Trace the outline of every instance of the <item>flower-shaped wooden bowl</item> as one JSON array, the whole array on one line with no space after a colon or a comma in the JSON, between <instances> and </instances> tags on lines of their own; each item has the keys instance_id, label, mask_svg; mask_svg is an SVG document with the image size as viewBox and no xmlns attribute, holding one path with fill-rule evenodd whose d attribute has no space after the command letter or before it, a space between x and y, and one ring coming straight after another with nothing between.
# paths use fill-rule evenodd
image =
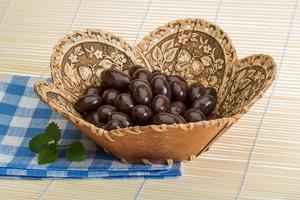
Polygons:
<instances>
[{"instance_id":1,"label":"flower-shaped wooden bowl","mask_svg":"<svg viewBox=\"0 0 300 200\"><path fill-rule=\"evenodd\" d=\"M40 99L55 111L63 115L98 145L124 162L129 163L163 163L170 164L176 161L191 160L206 150L259 99L271 84L276 74L276 67L272 58L267 55L254 55L238 60L235 49L227 35L217 26L202 19L182 19L167 24L158 28L143 39L137 46L131 47L121 38L116 36L111 33L96 29L91 29L75 31L61 39L54 48L51 59L51 72L53 83L40 81L35 84L35 90ZM103 130L84 120L80 114L73 107L75 102L89 85L100 83L100 74L104 69L114 66L125 72L134 64L142 64L150 70L159 69L168 74L176 74L182 76L190 82L199 81L205 86L212 86L218 91L218 104L214 112L216 119L194 123L183 124L138 126L109 131Z\"/></svg>"}]
</instances>

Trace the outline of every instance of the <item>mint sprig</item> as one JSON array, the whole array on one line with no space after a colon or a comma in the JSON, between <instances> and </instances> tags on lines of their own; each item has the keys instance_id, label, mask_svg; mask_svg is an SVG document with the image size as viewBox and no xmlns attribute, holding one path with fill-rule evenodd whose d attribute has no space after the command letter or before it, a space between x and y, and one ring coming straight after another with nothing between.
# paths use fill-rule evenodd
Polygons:
<instances>
[{"instance_id":1,"label":"mint sprig","mask_svg":"<svg viewBox=\"0 0 300 200\"><path fill-rule=\"evenodd\" d=\"M59 155L57 148L57 145L53 144L49 144L48 146L44 148L39 152L38 159L38 163L41 164L46 164L54 162L58 157Z\"/></svg>"},{"instance_id":2,"label":"mint sprig","mask_svg":"<svg viewBox=\"0 0 300 200\"><path fill-rule=\"evenodd\" d=\"M53 139L55 143L58 143L60 141L61 137L61 132L58 126L55 122L51 122L45 130L45 134L49 136L52 140Z\"/></svg>"},{"instance_id":3,"label":"mint sprig","mask_svg":"<svg viewBox=\"0 0 300 200\"><path fill-rule=\"evenodd\" d=\"M81 142L77 141L74 142L68 145L60 145L59 143L61 139L61 132L58 126L55 122L51 122L47 127L44 132L44 133L38 135L32 138L29 143L29 147L33 152L38 153L39 153L38 158L38 164L46 164L51 163L58 159L59 155L58 150L58 148L66 148L66 153L65 153L68 160L77 162L82 161L86 159L86 151L84 147Z\"/></svg>"},{"instance_id":4,"label":"mint sprig","mask_svg":"<svg viewBox=\"0 0 300 200\"><path fill-rule=\"evenodd\" d=\"M32 151L36 153L40 153L44 148L47 148L50 142L54 140L48 135L44 134L39 134L41 135L38 135L34 137L30 140L29 146Z\"/></svg>"},{"instance_id":5,"label":"mint sprig","mask_svg":"<svg viewBox=\"0 0 300 200\"><path fill-rule=\"evenodd\" d=\"M86 156L86 152L84 146L78 141L72 143L67 147L66 152L66 156L68 160L73 161L80 161L85 160Z\"/></svg>"}]
</instances>

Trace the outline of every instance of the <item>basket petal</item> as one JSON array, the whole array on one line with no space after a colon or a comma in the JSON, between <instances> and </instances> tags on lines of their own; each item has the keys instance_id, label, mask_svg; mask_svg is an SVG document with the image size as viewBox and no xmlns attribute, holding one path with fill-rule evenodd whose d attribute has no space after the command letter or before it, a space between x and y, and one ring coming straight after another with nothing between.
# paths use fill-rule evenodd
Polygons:
<instances>
[{"instance_id":1,"label":"basket petal","mask_svg":"<svg viewBox=\"0 0 300 200\"><path fill-rule=\"evenodd\" d=\"M184 77L188 80L201 81L199 80L206 81L209 85L218 89L219 102L222 102L223 98L227 92L228 84L227 80L231 79L234 71L234 64L237 58L235 49L232 44L226 33L222 31L219 27L209 22L202 19L193 19L189 18L174 21L158 28L143 39L134 49L136 55L147 68L151 70L156 69L161 69L168 74L176 74ZM173 60L165 59L169 49L177 50L175 51ZM206 79L211 76L216 76L216 81L210 81ZM200 62L199 69L195 69L195 62ZM159 61L157 58L157 52L161 53ZM186 68L179 68L173 66L184 66L189 66ZM186 56L181 55L185 51ZM179 69L185 69L183 71Z\"/></svg>"},{"instance_id":2,"label":"basket petal","mask_svg":"<svg viewBox=\"0 0 300 200\"><path fill-rule=\"evenodd\" d=\"M80 31L75 31L61 39L54 48L51 58L51 73L54 84L62 90L67 91L76 99L87 86L100 83L99 75L101 71L113 65L123 71L128 69L132 65L137 63L132 50L128 44L124 42L122 38L116 36L111 33L96 29L88 29ZM88 74L82 72L89 72Z\"/></svg>"},{"instance_id":3,"label":"basket petal","mask_svg":"<svg viewBox=\"0 0 300 200\"><path fill-rule=\"evenodd\" d=\"M236 66L236 71L234 76L232 80L232 84L229 89L226 97L224 101L221 105L218 111L218 115L224 117L230 117L237 114L238 118L247 112L250 108L265 92L270 86L275 78L277 69L274 61L272 57L267 55L259 54L257 55L252 55L237 61Z\"/></svg>"},{"instance_id":4,"label":"basket petal","mask_svg":"<svg viewBox=\"0 0 300 200\"><path fill-rule=\"evenodd\" d=\"M52 109L56 112L61 114L65 117L73 122L78 122L81 117L81 115L73 108L74 100L68 94L62 91L55 85L46 81L39 81L35 83L34 88L35 92L40 99L42 101L46 104Z\"/></svg>"}]
</instances>

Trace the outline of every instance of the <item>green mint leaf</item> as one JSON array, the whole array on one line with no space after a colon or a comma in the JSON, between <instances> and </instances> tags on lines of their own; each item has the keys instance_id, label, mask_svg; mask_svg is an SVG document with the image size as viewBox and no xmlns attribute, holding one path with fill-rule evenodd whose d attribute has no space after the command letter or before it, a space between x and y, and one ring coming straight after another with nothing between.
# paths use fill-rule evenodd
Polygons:
<instances>
[{"instance_id":1,"label":"green mint leaf","mask_svg":"<svg viewBox=\"0 0 300 200\"><path fill-rule=\"evenodd\" d=\"M55 143L59 143L58 142L61 138L61 132L58 126L55 122L51 122L48 126L45 131L45 134L50 136L50 137L54 139Z\"/></svg>"},{"instance_id":2,"label":"green mint leaf","mask_svg":"<svg viewBox=\"0 0 300 200\"><path fill-rule=\"evenodd\" d=\"M49 144L49 145L42 149L39 154L38 159L38 164L46 164L54 162L57 158L58 158L59 154L57 150L57 145L55 144Z\"/></svg>"},{"instance_id":3,"label":"green mint leaf","mask_svg":"<svg viewBox=\"0 0 300 200\"><path fill-rule=\"evenodd\" d=\"M81 142L77 141L72 143L67 147L66 151L66 155L67 159L71 161L75 161L77 162L85 160L86 156L86 152L84 147Z\"/></svg>"},{"instance_id":4,"label":"green mint leaf","mask_svg":"<svg viewBox=\"0 0 300 200\"><path fill-rule=\"evenodd\" d=\"M29 146L32 151L38 153L42 151L42 150L48 146L49 142L53 141L53 140L49 135L43 134L39 134L41 135L38 135L32 138L29 143Z\"/></svg>"}]
</instances>

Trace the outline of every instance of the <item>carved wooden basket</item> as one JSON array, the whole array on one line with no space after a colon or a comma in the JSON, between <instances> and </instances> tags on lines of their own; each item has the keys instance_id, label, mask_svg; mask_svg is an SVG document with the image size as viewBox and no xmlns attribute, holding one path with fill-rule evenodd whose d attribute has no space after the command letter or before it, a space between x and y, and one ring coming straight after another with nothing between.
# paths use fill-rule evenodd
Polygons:
<instances>
[{"instance_id":1,"label":"carved wooden basket","mask_svg":"<svg viewBox=\"0 0 300 200\"><path fill-rule=\"evenodd\" d=\"M58 42L54 48L51 59L51 72L53 83L45 81L40 81L35 84L35 90L40 99L57 112L64 116L107 152L112 154L125 163L161 163L170 164L176 161L191 160L207 149L260 98L275 78L276 72L276 67L272 57L265 55L254 55L238 60L235 49L227 35L217 26L203 19L182 19L167 24L158 28L143 39L137 46L131 47L121 38L99 29L91 29L76 31L67 35ZM191 82L199 81L205 86L213 86L218 92L218 104L214 112L216 119L194 123L170 125L160 125L138 126L109 131L101 129L86 121L82 117L73 107L75 102L82 94L86 87L92 84L99 84L100 73L113 65L126 72L132 64L142 64L150 70L159 69L168 74L178 74Z\"/></svg>"}]
</instances>

